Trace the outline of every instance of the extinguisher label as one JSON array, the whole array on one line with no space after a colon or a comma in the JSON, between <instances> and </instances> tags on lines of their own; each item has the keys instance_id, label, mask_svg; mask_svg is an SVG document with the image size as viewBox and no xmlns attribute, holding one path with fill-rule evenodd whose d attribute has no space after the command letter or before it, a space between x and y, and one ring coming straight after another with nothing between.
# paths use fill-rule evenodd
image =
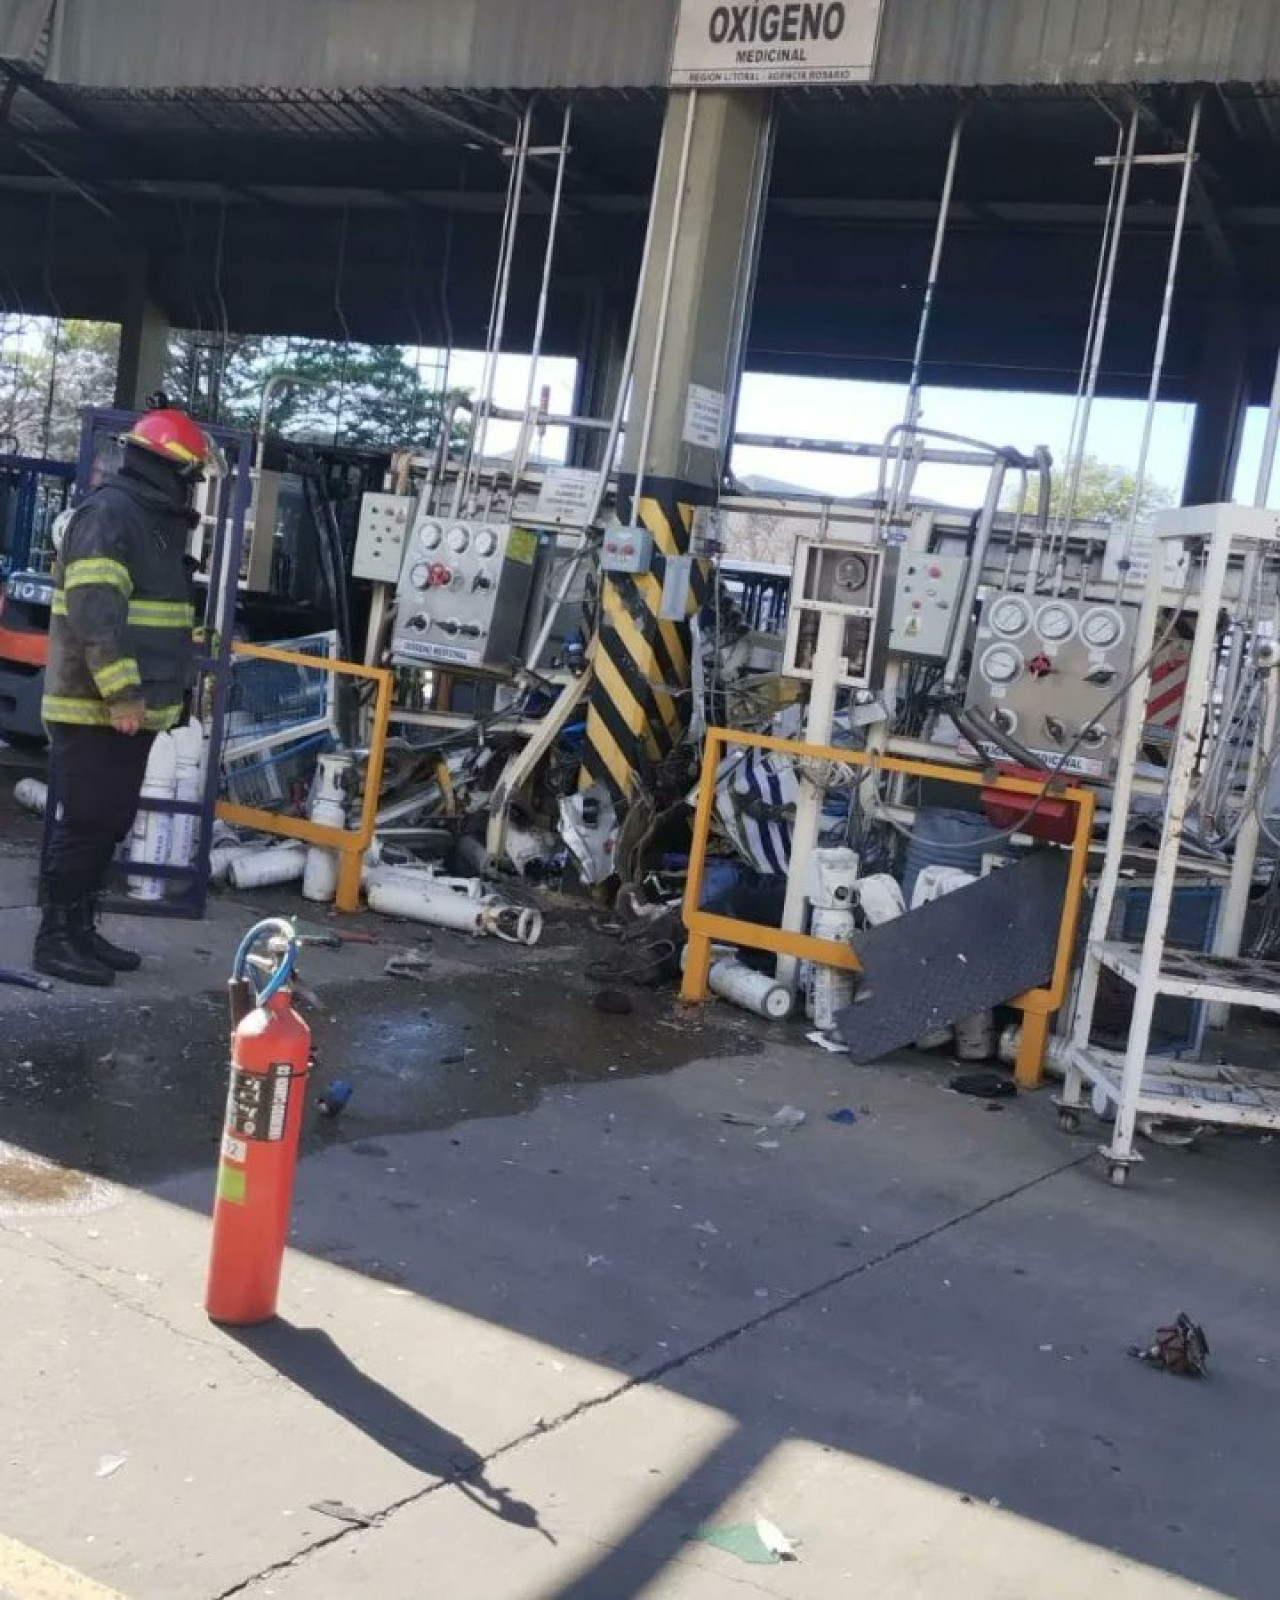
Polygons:
<instances>
[{"instance_id":1,"label":"extinguisher label","mask_svg":"<svg viewBox=\"0 0 1280 1600\"><path fill-rule=\"evenodd\" d=\"M233 1072L229 1101L226 1132L229 1137L258 1142L277 1142L283 1140L292 1086L293 1070L288 1063L273 1065L266 1074L251 1073L238 1069Z\"/></svg>"},{"instance_id":2,"label":"extinguisher label","mask_svg":"<svg viewBox=\"0 0 1280 1600\"><path fill-rule=\"evenodd\" d=\"M230 1162L242 1164L246 1162L248 1154L248 1147L245 1141L226 1134L223 1141L222 1152L225 1159Z\"/></svg>"}]
</instances>

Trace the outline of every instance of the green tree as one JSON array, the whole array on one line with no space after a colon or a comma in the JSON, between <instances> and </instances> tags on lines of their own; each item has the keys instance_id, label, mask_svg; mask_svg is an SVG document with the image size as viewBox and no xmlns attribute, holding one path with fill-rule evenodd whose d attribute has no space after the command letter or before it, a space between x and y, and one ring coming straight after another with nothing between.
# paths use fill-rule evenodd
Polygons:
<instances>
[{"instance_id":1,"label":"green tree","mask_svg":"<svg viewBox=\"0 0 1280 1600\"><path fill-rule=\"evenodd\" d=\"M120 331L117 325L76 320L0 317L0 433L7 435L0 449L16 449L23 454L71 460L78 452L82 407L111 405L114 396Z\"/></svg>"},{"instance_id":2,"label":"green tree","mask_svg":"<svg viewBox=\"0 0 1280 1600\"><path fill-rule=\"evenodd\" d=\"M1125 467L1107 463L1093 456L1086 456L1082 463L1078 489L1074 500L1073 515L1076 520L1113 522L1126 521L1132 506L1136 482L1136 475ZM1173 502L1171 489L1147 479L1139 503L1139 520L1143 520ZM1053 475L1051 494L1051 515L1056 517L1061 511L1067 488L1067 473L1060 468ZM1016 509L1021 487L1014 481L1006 489L1003 504L1006 510ZM1039 484L1033 479L1026 508L1027 515L1035 515L1039 506Z\"/></svg>"},{"instance_id":3,"label":"green tree","mask_svg":"<svg viewBox=\"0 0 1280 1600\"><path fill-rule=\"evenodd\" d=\"M308 384L281 385L272 396L269 423L271 431L297 440L376 448L434 445L443 413L441 395L413 364L403 348L235 335L226 337L182 333L171 339L167 381L170 394L200 419L256 428L265 383L276 372L290 372L308 380Z\"/></svg>"}]
</instances>

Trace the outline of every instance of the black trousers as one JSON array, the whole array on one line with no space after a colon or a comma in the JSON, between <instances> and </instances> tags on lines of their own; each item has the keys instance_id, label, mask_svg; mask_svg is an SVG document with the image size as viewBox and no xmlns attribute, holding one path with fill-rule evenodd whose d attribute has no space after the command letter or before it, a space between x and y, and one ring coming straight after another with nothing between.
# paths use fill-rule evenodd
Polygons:
<instances>
[{"instance_id":1,"label":"black trousers","mask_svg":"<svg viewBox=\"0 0 1280 1600\"><path fill-rule=\"evenodd\" d=\"M130 736L105 728L55 724L50 726L50 766L48 820L41 866L41 902L45 905L67 905L103 890L117 846L128 835L136 815L154 734L143 732Z\"/></svg>"}]
</instances>

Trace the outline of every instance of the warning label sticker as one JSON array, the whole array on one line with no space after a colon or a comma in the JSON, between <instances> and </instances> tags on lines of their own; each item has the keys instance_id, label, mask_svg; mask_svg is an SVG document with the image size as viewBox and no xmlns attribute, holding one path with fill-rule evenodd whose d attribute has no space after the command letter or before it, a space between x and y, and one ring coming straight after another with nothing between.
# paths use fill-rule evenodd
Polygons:
<instances>
[{"instance_id":1,"label":"warning label sticker","mask_svg":"<svg viewBox=\"0 0 1280 1600\"><path fill-rule=\"evenodd\" d=\"M273 1065L265 1075L237 1069L233 1073L228 1106L226 1135L229 1142L237 1139L261 1142L277 1142L283 1138L292 1087L293 1069L287 1063Z\"/></svg>"}]
</instances>

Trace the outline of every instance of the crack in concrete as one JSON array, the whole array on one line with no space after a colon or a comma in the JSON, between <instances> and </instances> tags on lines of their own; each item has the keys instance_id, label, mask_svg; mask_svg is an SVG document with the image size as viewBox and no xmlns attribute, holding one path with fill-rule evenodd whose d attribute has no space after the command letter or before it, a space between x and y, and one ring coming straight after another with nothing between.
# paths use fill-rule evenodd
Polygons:
<instances>
[{"instance_id":1,"label":"crack in concrete","mask_svg":"<svg viewBox=\"0 0 1280 1600\"><path fill-rule=\"evenodd\" d=\"M15 1253L27 1260L39 1261L69 1275L101 1293L111 1305L132 1312L159 1326L179 1340L225 1357L245 1372L253 1382L262 1382L267 1375L250 1359L224 1342L202 1336L174 1323L153 1307L122 1292L108 1281L107 1273L123 1273L125 1269L105 1266L78 1256L53 1240L17 1230L0 1222L0 1230L14 1246ZM43 1247L34 1251L17 1248L16 1241L20 1239L30 1239Z\"/></svg>"},{"instance_id":2,"label":"crack in concrete","mask_svg":"<svg viewBox=\"0 0 1280 1600\"><path fill-rule=\"evenodd\" d=\"M817 1298L831 1292L888 1263L1094 1159L1090 1150L974 1205L761 1312L697 1346L623 1382L608 1392L580 1402L553 1420L539 1424L497 1448L463 1472L439 1480L387 1504L369 1517L367 1525L348 1525L255 1572L210 1600L233 1600L257 1584L299 1567L317 1552L343 1540L376 1531L398 1513L442 1491L471 1484L484 1476L487 1468L528 1445L563 1430L585 1416L712 1355Z\"/></svg>"}]
</instances>

